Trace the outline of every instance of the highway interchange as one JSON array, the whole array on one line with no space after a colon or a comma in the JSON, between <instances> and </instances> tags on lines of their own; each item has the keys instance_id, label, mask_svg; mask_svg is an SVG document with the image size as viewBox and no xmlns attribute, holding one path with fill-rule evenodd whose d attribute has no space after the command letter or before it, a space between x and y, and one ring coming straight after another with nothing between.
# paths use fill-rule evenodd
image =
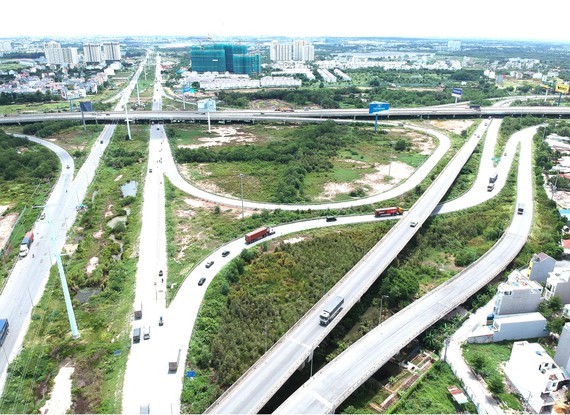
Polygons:
<instances>
[{"instance_id":1,"label":"highway interchange","mask_svg":"<svg viewBox=\"0 0 570 415\"><path fill-rule=\"evenodd\" d=\"M514 135L506 146L507 154L497 168L500 177L493 192L486 192L486 185L492 166L488 157L493 151L500 120L485 120L424 194L396 226L324 297L249 370L209 411L216 413L249 413L259 411L276 390L310 355L335 324L324 327L318 326L318 314L329 297L340 294L345 297L345 308L333 323L337 323L397 255L434 210L441 213L473 206L497 194L504 184L518 145L520 142L518 200L525 203L527 210L524 215L514 215L512 225L492 250L466 270L380 325L319 372L280 408L280 412L293 413L331 412L361 383L407 343L485 284L507 266L526 241L532 218L532 190L529 166L531 128ZM219 270L245 247L243 237L231 242L210 255L192 271L167 309L165 297L167 283L165 222L163 174L177 187L192 196L231 206L241 206L241 201L204 192L183 180L174 163L163 125L153 125L150 131L148 170L144 190L143 223L140 240L151 241L140 246L135 304L144 303L143 320L138 323L151 327L151 340L131 349L124 382L123 411L127 413L137 412L141 404L149 403L153 412L179 413L183 369L175 375L167 373L167 362L178 349L182 350L180 367L183 368L189 341L201 301L209 283ZM41 223L36 231L39 237L34 247L41 261L19 260L0 299L0 313L20 325L13 327L5 346L11 361L22 341L33 305L41 296L52 260L49 250L47 223ZM83 199L114 128L112 124L105 128L85 164L72 181L74 169L64 170L47 204L56 208L48 221L55 225L58 250L64 245L66 231L74 221L76 204ZM462 167L485 134L487 139L477 180L469 192L454 201L438 205ZM429 130L439 141L438 148L414 175L400 186L385 193L345 204L346 206L367 205L405 193L421 182L449 149L449 139L441 133ZM318 220L278 226L274 238L312 228L380 220L370 215L341 218L333 224ZM162 93L158 58L157 63L157 81L152 112L132 115L134 120L181 118L181 113L164 113L160 111ZM247 112L215 113L220 119L273 118ZM308 206L264 204L246 201L246 208L285 209L302 209ZM71 156L54 147L64 166L72 162ZM115 112L94 117L125 118L119 105ZM342 204L311 205L315 209L340 208ZM207 276L207 284L196 288L198 276ZM219 252L229 249L232 255L222 259ZM203 265L213 258L215 266L206 270ZM15 295L25 292L23 282L30 288L29 296ZM164 316L166 324L158 328L158 316ZM37 276L32 285L23 274ZM5 379L6 361L2 365L2 385ZM409 227L410 219L420 222L417 227ZM192 113L193 119L203 119L201 114ZM158 270L164 270L163 278L158 277ZM406 124L407 128L425 129ZM339 375L346 382L337 382ZM406 325L411 329L401 330Z\"/></svg>"}]
</instances>

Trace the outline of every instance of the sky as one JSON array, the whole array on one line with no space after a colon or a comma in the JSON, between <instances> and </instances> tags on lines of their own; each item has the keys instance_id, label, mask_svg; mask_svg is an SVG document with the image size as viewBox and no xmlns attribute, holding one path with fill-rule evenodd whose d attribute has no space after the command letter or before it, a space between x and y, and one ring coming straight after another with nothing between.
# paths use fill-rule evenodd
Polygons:
<instances>
[{"instance_id":1,"label":"sky","mask_svg":"<svg viewBox=\"0 0 570 415\"><path fill-rule=\"evenodd\" d=\"M534 2L518 0L367 0L178 0L143 1L123 0L99 0L93 1L57 0L47 3L43 0L27 0L23 6L11 11L12 6L4 6L2 12L4 16L0 25L0 38L24 36L38 36L52 38L93 36L211 36L215 39L227 36L254 36L321 37L325 36L352 37L417 37L455 39L479 38L484 39L545 40L570 42L570 30L567 25L569 0L543 0Z\"/></svg>"}]
</instances>

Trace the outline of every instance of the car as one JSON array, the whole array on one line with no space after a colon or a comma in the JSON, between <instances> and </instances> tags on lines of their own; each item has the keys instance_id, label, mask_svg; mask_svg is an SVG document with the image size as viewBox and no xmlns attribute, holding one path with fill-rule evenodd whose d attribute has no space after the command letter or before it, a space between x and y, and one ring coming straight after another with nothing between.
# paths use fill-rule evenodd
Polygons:
<instances>
[{"instance_id":1,"label":"car","mask_svg":"<svg viewBox=\"0 0 570 415\"><path fill-rule=\"evenodd\" d=\"M152 173L152 169L149 169L149 173Z\"/></svg>"},{"instance_id":2,"label":"car","mask_svg":"<svg viewBox=\"0 0 570 415\"><path fill-rule=\"evenodd\" d=\"M506 157L507 156L507 152L503 152L505 153L502 155Z\"/></svg>"},{"instance_id":3,"label":"car","mask_svg":"<svg viewBox=\"0 0 570 415\"><path fill-rule=\"evenodd\" d=\"M162 315L161 317L160 315L158 325L161 326L163 326L164 322Z\"/></svg>"},{"instance_id":4,"label":"car","mask_svg":"<svg viewBox=\"0 0 570 415\"><path fill-rule=\"evenodd\" d=\"M163 271L161 270L160 269L158 275L161 276L163 276Z\"/></svg>"},{"instance_id":5,"label":"car","mask_svg":"<svg viewBox=\"0 0 570 415\"><path fill-rule=\"evenodd\" d=\"M156 130L159 130L159 127L156 127Z\"/></svg>"},{"instance_id":6,"label":"car","mask_svg":"<svg viewBox=\"0 0 570 415\"><path fill-rule=\"evenodd\" d=\"M103 140L100 140L100 144L103 144Z\"/></svg>"},{"instance_id":7,"label":"car","mask_svg":"<svg viewBox=\"0 0 570 415\"><path fill-rule=\"evenodd\" d=\"M207 262L205 266L206 268L210 268L214 263L214 261L210 261L208 262Z\"/></svg>"},{"instance_id":8,"label":"car","mask_svg":"<svg viewBox=\"0 0 570 415\"><path fill-rule=\"evenodd\" d=\"M143 328L143 339L146 340L150 339L150 326Z\"/></svg>"},{"instance_id":9,"label":"car","mask_svg":"<svg viewBox=\"0 0 570 415\"><path fill-rule=\"evenodd\" d=\"M199 279L198 284L200 286L201 286L205 283L206 279L207 278L203 277Z\"/></svg>"},{"instance_id":10,"label":"car","mask_svg":"<svg viewBox=\"0 0 570 415\"><path fill-rule=\"evenodd\" d=\"M70 167L70 165L66 165L66 169L69 169Z\"/></svg>"},{"instance_id":11,"label":"car","mask_svg":"<svg viewBox=\"0 0 570 415\"><path fill-rule=\"evenodd\" d=\"M419 222L415 219L414 219L410 221L410 227L416 227L418 223Z\"/></svg>"},{"instance_id":12,"label":"car","mask_svg":"<svg viewBox=\"0 0 570 415\"><path fill-rule=\"evenodd\" d=\"M227 250L222 252L222 257L227 257L230 253L231 252Z\"/></svg>"},{"instance_id":13,"label":"car","mask_svg":"<svg viewBox=\"0 0 570 415\"><path fill-rule=\"evenodd\" d=\"M328 216L325 218L326 222L332 222L337 221L337 218L334 216Z\"/></svg>"}]
</instances>

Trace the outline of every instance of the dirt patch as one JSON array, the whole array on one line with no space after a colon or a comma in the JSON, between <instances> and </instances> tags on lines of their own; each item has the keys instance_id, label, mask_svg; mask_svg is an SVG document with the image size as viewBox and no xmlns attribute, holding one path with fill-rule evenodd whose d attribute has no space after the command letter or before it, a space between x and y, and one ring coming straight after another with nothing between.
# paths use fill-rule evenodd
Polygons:
<instances>
[{"instance_id":1,"label":"dirt patch","mask_svg":"<svg viewBox=\"0 0 570 415\"><path fill-rule=\"evenodd\" d=\"M71 377L74 371L74 368L67 365L61 367L57 375L54 379L54 385L51 393L50 398L40 410L40 414L65 414L71 408L72 400L72 396L71 392L72 388L72 382Z\"/></svg>"},{"instance_id":2,"label":"dirt patch","mask_svg":"<svg viewBox=\"0 0 570 415\"><path fill-rule=\"evenodd\" d=\"M293 238L287 239L283 241L283 243L292 244L298 243L303 241L306 239L303 237L295 237Z\"/></svg>"},{"instance_id":3,"label":"dirt patch","mask_svg":"<svg viewBox=\"0 0 570 415\"><path fill-rule=\"evenodd\" d=\"M375 165L376 172L367 174L360 179L350 182L330 182L325 184L323 192L315 199L319 201L332 200L339 194L347 194L359 188L365 189L368 196L383 192L392 188L402 181L410 177L416 169L404 163L398 162L393 162L391 166L387 165Z\"/></svg>"},{"instance_id":4,"label":"dirt patch","mask_svg":"<svg viewBox=\"0 0 570 415\"><path fill-rule=\"evenodd\" d=\"M14 213L3 216L2 215L8 208L10 206L0 206L0 249L3 249L8 241L9 238L17 220L19 214Z\"/></svg>"},{"instance_id":5,"label":"dirt patch","mask_svg":"<svg viewBox=\"0 0 570 415\"><path fill-rule=\"evenodd\" d=\"M86 268L86 273L89 275L93 274L92 273L96 268L99 262L99 261L98 257L92 257L89 261Z\"/></svg>"},{"instance_id":6,"label":"dirt patch","mask_svg":"<svg viewBox=\"0 0 570 415\"><path fill-rule=\"evenodd\" d=\"M453 132L460 135L463 130L467 130L474 122L473 120L432 120L427 123L434 127Z\"/></svg>"},{"instance_id":7,"label":"dirt patch","mask_svg":"<svg viewBox=\"0 0 570 415\"><path fill-rule=\"evenodd\" d=\"M177 146L180 148L188 148L193 149L203 147L219 146L233 142L238 143L252 143L260 140L256 136L248 132L245 132L234 126L226 126L222 127L213 127L212 132L217 136L210 136L197 138L202 144L183 145Z\"/></svg>"}]
</instances>

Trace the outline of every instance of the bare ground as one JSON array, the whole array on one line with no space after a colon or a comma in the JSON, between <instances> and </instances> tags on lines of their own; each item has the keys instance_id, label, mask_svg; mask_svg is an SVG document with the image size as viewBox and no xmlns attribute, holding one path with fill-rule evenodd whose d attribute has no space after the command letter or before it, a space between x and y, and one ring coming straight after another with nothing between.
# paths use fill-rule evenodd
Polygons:
<instances>
[{"instance_id":1,"label":"bare ground","mask_svg":"<svg viewBox=\"0 0 570 415\"><path fill-rule=\"evenodd\" d=\"M4 248L9 238L17 220L19 214L15 213L9 214L4 216L3 214L10 206L0 206L0 250Z\"/></svg>"}]
</instances>

